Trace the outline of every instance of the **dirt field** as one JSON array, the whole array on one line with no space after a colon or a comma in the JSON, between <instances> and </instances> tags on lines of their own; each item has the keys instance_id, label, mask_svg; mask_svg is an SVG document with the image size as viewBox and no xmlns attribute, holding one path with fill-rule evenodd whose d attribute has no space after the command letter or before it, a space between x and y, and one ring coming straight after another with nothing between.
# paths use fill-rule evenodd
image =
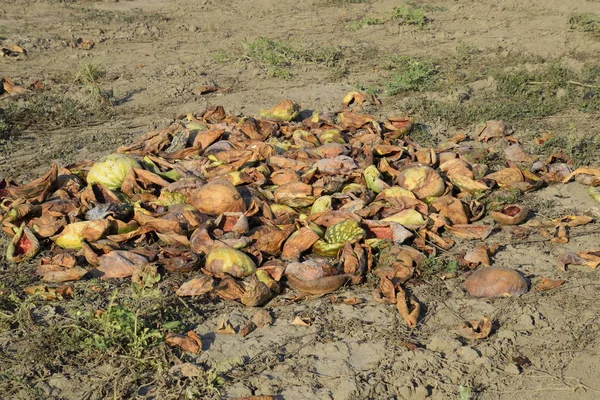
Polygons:
<instances>
[{"instance_id":1,"label":"dirt field","mask_svg":"<svg viewBox=\"0 0 600 400\"><path fill-rule=\"evenodd\" d=\"M0 176L26 182L43 174L51 165L98 158L143 133L168 126L178 116L221 104L232 114L254 115L288 97L307 110L338 111L344 94L357 89L378 95L383 104L362 110L377 117L413 116L419 123L410 135L417 142L436 146L460 131L475 137L482 122L500 118L513 126L514 137L541 160L558 151L578 165L597 165L600 160L600 29L598 0L546 1L452 1L330 0L310 1L176 0L90 1L68 0L3 0L0 12L0 43L22 46L26 55L0 57L0 74L25 87L39 80L38 89L16 99L0 99ZM274 318L273 323L246 336L214 334L221 319L228 319L237 330L257 311L232 302L176 297L173 291L187 276L170 275L149 292L135 292L129 280L74 282L74 299L51 302L25 296L22 287L39 282L31 265L0 263L0 399L138 399L231 398L254 395L272 395L279 399L584 399L600 399L599 272L585 266L559 270L555 258L566 251L599 250L600 232L598 222L571 229L569 243L559 245L536 235L520 240L501 230L487 240L501 245L492 263L517 269L535 284L542 277L566 280L564 285L546 292L531 291L519 297L490 300L472 299L463 290L464 275L443 281L433 274L407 283L425 307L417 328L410 330L402 323L395 306L373 301L373 282L341 290L337 298L355 296L365 301L357 306L335 303L330 296L293 302L294 292L279 296L266 306ZM550 186L519 198L540 216L588 215L600 220L600 206L580 183ZM112 295L115 303L152 326L143 334L124 325L106 325L100 337L90 321L94 310L107 309ZM198 357L180 352L163 343L164 333L174 326L180 331L194 330L202 338L204 350ZM495 323L491 336L471 342L455 334L459 323L485 315ZM310 327L289 324L297 315L314 319ZM200 95L201 85L216 85L226 90ZM455 255L473 246L466 240L443 257ZM538 145L534 139L552 131L552 138ZM412 351L404 343L418 345Z\"/></svg>"}]
</instances>

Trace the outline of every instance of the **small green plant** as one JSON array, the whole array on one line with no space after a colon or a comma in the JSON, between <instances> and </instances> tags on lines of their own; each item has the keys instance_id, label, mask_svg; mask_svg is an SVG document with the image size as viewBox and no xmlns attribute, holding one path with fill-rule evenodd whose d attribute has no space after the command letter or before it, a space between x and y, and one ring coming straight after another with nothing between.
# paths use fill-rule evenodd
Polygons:
<instances>
[{"instance_id":1,"label":"small green plant","mask_svg":"<svg viewBox=\"0 0 600 400\"><path fill-rule=\"evenodd\" d=\"M73 126L94 120L105 120L111 116L111 109L104 107L99 109L96 103L89 101L82 101L68 97L57 91L47 91L40 93L31 93L22 97L17 101L7 99L0 109L0 139L5 139L24 130L35 127L46 129L52 129Z\"/></svg>"},{"instance_id":2,"label":"small green plant","mask_svg":"<svg viewBox=\"0 0 600 400\"><path fill-rule=\"evenodd\" d=\"M229 62L232 58L230 54L227 51L223 50L218 50L211 53L211 57L213 61L219 64L223 64Z\"/></svg>"},{"instance_id":3,"label":"small green plant","mask_svg":"<svg viewBox=\"0 0 600 400\"><path fill-rule=\"evenodd\" d=\"M98 63L84 63L79 65L78 69L75 73L73 81L79 83L83 85L87 85L96 84L106 73L102 65Z\"/></svg>"},{"instance_id":4,"label":"small green plant","mask_svg":"<svg viewBox=\"0 0 600 400\"><path fill-rule=\"evenodd\" d=\"M393 57L390 62L385 68L393 72L389 80L383 82L385 93L391 96L404 92L421 91L428 87L432 83L437 71L435 64L430 60L418 60L408 57Z\"/></svg>"},{"instance_id":5,"label":"small green plant","mask_svg":"<svg viewBox=\"0 0 600 400\"><path fill-rule=\"evenodd\" d=\"M497 211L502 209L505 205L519 203L523 198L523 193L517 189L509 188L510 189L496 191L491 195L483 197L479 200L490 210Z\"/></svg>"},{"instance_id":6,"label":"small green plant","mask_svg":"<svg viewBox=\"0 0 600 400\"><path fill-rule=\"evenodd\" d=\"M510 72L498 71L493 74L497 84L497 90L502 94L510 96L521 95L535 97L542 95L552 95L559 89L568 89L569 84L576 76L574 72L560 63L552 62L535 71L528 71L524 69L516 69Z\"/></svg>"},{"instance_id":7,"label":"small green plant","mask_svg":"<svg viewBox=\"0 0 600 400\"><path fill-rule=\"evenodd\" d=\"M244 50L244 56L246 60L252 61L264 66L267 70L267 74L271 77L282 78L288 78L292 75L289 68L297 63L311 63L323 65L327 67L337 67L342 57L342 53L338 48L331 46L302 49L295 48L289 43L282 41L277 41L264 37L260 37L253 42L245 41L242 42Z\"/></svg>"},{"instance_id":8,"label":"small green plant","mask_svg":"<svg viewBox=\"0 0 600 400\"><path fill-rule=\"evenodd\" d=\"M542 145L535 149L538 154L548 155L556 152L561 153L570 158L576 166L580 166L589 165L600 158L598 154L598 148L600 148L600 133L593 135L585 136L577 135L575 127L571 124L568 133L554 136L548 140Z\"/></svg>"},{"instance_id":9,"label":"small green plant","mask_svg":"<svg viewBox=\"0 0 600 400\"><path fill-rule=\"evenodd\" d=\"M429 256L422 262L419 268L421 272L424 279L429 279L435 276L440 274L453 273L457 272L460 268L458 262L454 259L449 259L440 257Z\"/></svg>"},{"instance_id":10,"label":"small green plant","mask_svg":"<svg viewBox=\"0 0 600 400\"><path fill-rule=\"evenodd\" d=\"M382 24L385 22L383 19L375 17L364 16L363 18L349 21L345 23L344 28L350 31L355 31L360 29L365 26L378 25Z\"/></svg>"},{"instance_id":11,"label":"small green plant","mask_svg":"<svg viewBox=\"0 0 600 400\"><path fill-rule=\"evenodd\" d=\"M113 97L112 91L107 91L102 88L99 81L106 75L106 73L102 65L97 63L84 63L79 66L74 76L73 82L80 84L87 95L85 102L90 104L92 106L101 106L110 105Z\"/></svg>"},{"instance_id":12,"label":"small green plant","mask_svg":"<svg viewBox=\"0 0 600 400\"><path fill-rule=\"evenodd\" d=\"M412 140L421 145L427 147L433 147L439 143L439 141L432 133L428 126L420 123L415 123L412 127L408 135Z\"/></svg>"},{"instance_id":13,"label":"small green plant","mask_svg":"<svg viewBox=\"0 0 600 400\"><path fill-rule=\"evenodd\" d=\"M370 0L327 0L327 4L340 6L338 5L354 4L369 3Z\"/></svg>"},{"instance_id":14,"label":"small green plant","mask_svg":"<svg viewBox=\"0 0 600 400\"><path fill-rule=\"evenodd\" d=\"M574 13L569 16L568 23L571 29L575 30L589 33L596 37L600 37L600 16L596 14L590 13Z\"/></svg>"},{"instance_id":15,"label":"small green plant","mask_svg":"<svg viewBox=\"0 0 600 400\"><path fill-rule=\"evenodd\" d=\"M116 348L120 354L130 354L136 357L140 357L143 352L148 348L156 344L161 340L163 335L156 329L139 317L138 314L124 307L114 304L118 293L115 289L105 312L90 314L88 322L90 328L84 329L80 327L74 327L83 338L82 342L82 347L91 349L106 350L109 348Z\"/></svg>"},{"instance_id":16,"label":"small green plant","mask_svg":"<svg viewBox=\"0 0 600 400\"><path fill-rule=\"evenodd\" d=\"M290 66L295 61L299 59L298 53L287 43L263 37L259 37L256 41L252 42L247 41L243 41L242 44L245 51L245 56L247 59L271 66L282 67Z\"/></svg>"},{"instance_id":17,"label":"small green plant","mask_svg":"<svg viewBox=\"0 0 600 400\"><path fill-rule=\"evenodd\" d=\"M471 400L472 398L472 388L468 386L459 385L459 400Z\"/></svg>"},{"instance_id":18,"label":"small green plant","mask_svg":"<svg viewBox=\"0 0 600 400\"><path fill-rule=\"evenodd\" d=\"M337 62L341 60L342 56L342 52L337 48L333 46L327 46L323 47L317 47L308 49L301 52L301 59L306 62L324 65L327 67L333 67L337 65Z\"/></svg>"},{"instance_id":19,"label":"small green plant","mask_svg":"<svg viewBox=\"0 0 600 400\"><path fill-rule=\"evenodd\" d=\"M460 42L456 47L456 57L458 61L463 62L467 62L471 61L472 57L480 51L474 46L467 44L463 42Z\"/></svg>"},{"instance_id":20,"label":"small green plant","mask_svg":"<svg viewBox=\"0 0 600 400\"><path fill-rule=\"evenodd\" d=\"M391 15L392 19L397 20L406 25L412 25L417 26L421 28L425 27L431 20L425 16L425 12L423 8L411 6L401 6L394 8Z\"/></svg>"}]
</instances>

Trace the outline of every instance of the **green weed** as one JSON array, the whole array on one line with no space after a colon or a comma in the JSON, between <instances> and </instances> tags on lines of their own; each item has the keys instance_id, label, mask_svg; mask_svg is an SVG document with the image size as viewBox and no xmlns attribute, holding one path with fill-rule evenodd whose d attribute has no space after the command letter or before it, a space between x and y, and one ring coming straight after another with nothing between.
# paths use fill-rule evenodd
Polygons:
<instances>
[{"instance_id":1,"label":"green weed","mask_svg":"<svg viewBox=\"0 0 600 400\"><path fill-rule=\"evenodd\" d=\"M391 15L392 19L400 21L400 23L407 25L412 25L417 26L421 28L425 27L431 20L427 17L426 17L424 9L420 7L408 6L402 6L394 8Z\"/></svg>"},{"instance_id":2,"label":"green weed","mask_svg":"<svg viewBox=\"0 0 600 400\"><path fill-rule=\"evenodd\" d=\"M515 121L530 118L537 118L551 115L563 109L562 103L557 101L546 102L540 99L523 102L519 98L510 99L494 97L485 99L473 100L468 103L448 102L426 99L414 99L408 102L407 109L412 113L417 114L427 121L442 120L453 126L465 126L473 123L484 122L488 120L498 119L510 121Z\"/></svg>"},{"instance_id":3,"label":"green weed","mask_svg":"<svg viewBox=\"0 0 600 400\"><path fill-rule=\"evenodd\" d=\"M427 126L423 124L415 123L411 129L408 135L412 140L422 146L427 147L433 147L439 143L439 140L435 137Z\"/></svg>"},{"instance_id":4,"label":"green weed","mask_svg":"<svg viewBox=\"0 0 600 400\"><path fill-rule=\"evenodd\" d=\"M340 6L341 5L354 4L369 3L370 0L327 0L327 4L332 5Z\"/></svg>"},{"instance_id":5,"label":"green weed","mask_svg":"<svg viewBox=\"0 0 600 400\"><path fill-rule=\"evenodd\" d=\"M486 70L469 72L480 79L490 76L494 78L496 88L486 89L476 93L466 101L446 101L423 98L414 98L407 102L406 106L409 111L418 115L426 121L441 120L455 126L463 126L492 119L501 119L514 122L526 119L542 118L555 114L568 108L585 107L593 111L596 99L593 94L588 94L589 98L582 101L576 99L581 96L583 89L588 90L585 86L592 86L578 83L578 81L589 82L593 79L591 72L579 73L557 62L549 62L533 69L515 68L511 70ZM458 84L464 84L464 80L457 83L458 74L456 70L449 73L442 70L441 75L446 75L447 80L439 82L446 82L448 90L452 90Z\"/></svg>"},{"instance_id":6,"label":"green weed","mask_svg":"<svg viewBox=\"0 0 600 400\"><path fill-rule=\"evenodd\" d=\"M485 196L479 200L487 207L487 209L496 211L501 209L506 205L519 203L523 198L523 194L521 191L514 189L508 189L504 190L498 190L494 191L491 195Z\"/></svg>"},{"instance_id":7,"label":"green weed","mask_svg":"<svg viewBox=\"0 0 600 400\"><path fill-rule=\"evenodd\" d=\"M151 14L144 12L140 9L136 9L135 11L125 13L98 9L86 7L66 6L75 11L83 12L83 18L84 20L97 22L106 25L113 23L121 23L128 24L145 21L147 22L160 20L161 21L168 21L168 19L158 14Z\"/></svg>"},{"instance_id":8,"label":"green weed","mask_svg":"<svg viewBox=\"0 0 600 400\"><path fill-rule=\"evenodd\" d=\"M135 357L140 357L142 353L162 340L163 335L152 324L141 318L137 313L115 303L118 293L115 289L105 312L89 314L79 325L73 327L72 335L75 340L79 336L82 348L93 349L104 351L110 348L115 348L119 354L131 355Z\"/></svg>"},{"instance_id":9,"label":"green weed","mask_svg":"<svg viewBox=\"0 0 600 400\"><path fill-rule=\"evenodd\" d=\"M289 78L292 74L289 68L298 63L311 63L323 65L327 67L336 67L338 62L342 57L342 52L335 47L331 46L302 49L293 47L290 43L282 41L277 41L264 37L260 37L253 42L243 41L244 55L245 59L251 61L255 62L265 67L269 76L279 78Z\"/></svg>"},{"instance_id":10,"label":"green weed","mask_svg":"<svg viewBox=\"0 0 600 400\"><path fill-rule=\"evenodd\" d=\"M600 16L596 14L590 13L574 13L569 16L568 23L571 29L575 30L589 33L596 37L600 37Z\"/></svg>"},{"instance_id":11,"label":"green weed","mask_svg":"<svg viewBox=\"0 0 600 400\"><path fill-rule=\"evenodd\" d=\"M213 61L219 64L223 64L229 62L232 58L230 54L227 51L223 50L218 50L211 53L211 57Z\"/></svg>"},{"instance_id":12,"label":"green weed","mask_svg":"<svg viewBox=\"0 0 600 400\"><path fill-rule=\"evenodd\" d=\"M456 272L460 269L458 262L454 259L449 259L441 257L429 256L422 262L419 268L424 279L430 279L439 274L452 273Z\"/></svg>"},{"instance_id":13,"label":"green weed","mask_svg":"<svg viewBox=\"0 0 600 400\"><path fill-rule=\"evenodd\" d=\"M68 97L57 91L48 91L40 93L30 93L16 100L7 99L4 104L0 103L0 139L5 139L24 130L36 127L40 127L44 129L53 129L79 125L88 122L108 119L112 114L110 109L104 107L100 108L90 102L85 102Z\"/></svg>"},{"instance_id":14,"label":"green weed","mask_svg":"<svg viewBox=\"0 0 600 400\"><path fill-rule=\"evenodd\" d=\"M456 57L459 62L470 62L475 54L476 54L480 51L474 46L460 42L456 47Z\"/></svg>"},{"instance_id":15,"label":"green weed","mask_svg":"<svg viewBox=\"0 0 600 400\"><path fill-rule=\"evenodd\" d=\"M101 64L95 63L82 63L78 68L74 75L73 81L85 85L94 84L98 82L100 79L106 75L106 72Z\"/></svg>"},{"instance_id":16,"label":"green weed","mask_svg":"<svg viewBox=\"0 0 600 400\"><path fill-rule=\"evenodd\" d=\"M460 385L459 388L459 400L470 400L473 398L472 395L472 389L470 386L466 386Z\"/></svg>"},{"instance_id":17,"label":"green weed","mask_svg":"<svg viewBox=\"0 0 600 400\"><path fill-rule=\"evenodd\" d=\"M288 43L277 41L263 37L259 37L256 41L252 42L247 41L243 41L242 44L245 51L245 55L247 59L271 66L280 67L290 66L293 62L298 60L300 57L299 53L293 49Z\"/></svg>"},{"instance_id":18,"label":"green weed","mask_svg":"<svg viewBox=\"0 0 600 400\"><path fill-rule=\"evenodd\" d=\"M497 89L499 93L510 96L520 96L535 97L553 94L559 89L564 88L568 88L569 81L573 80L576 76L573 71L559 63L553 62L536 71L528 71L524 69L518 69L508 72L500 71L493 74L497 84Z\"/></svg>"},{"instance_id":19,"label":"green weed","mask_svg":"<svg viewBox=\"0 0 600 400\"><path fill-rule=\"evenodd\" d=\"M435 64L430 60L418 60L408 57L393 57L388 64L384 68L392 72L391 78L383 82L384 90L386 94L392 96L404 92L421 91L430 86L434 79L437 69Z\"/></svg>"},{"instance_id":20,"label":"green weed","mask_svg":"<svg viewBox=\"0 0 600 400\"><path fill-rule=\"evenodd\" d=\"M358 19L349 21L345 23L344 28L350 31L355 31L360 29L365 26L378 25L385 23L383 19L375 17L364 16L363 18Z\"/></svg>"},{"instance_id":21,"label":"green weed","mask_svg":"<svg viewBox=\"0 0 600 400\"><path fill-rule=\"evenodd\" d=\"M340 61L343 55L341 51L337 48L333 46L327 46L323 47L317 47L301 51L301 56L302 60L306 62L319 64L323 65L327 67L331 67L335 66L338 61Z\"/></svg>"},{"instance_id":22,"label":"green weed","mask_svg":"<svg viewBox=\"0 0 600 400\"><path fill-rule=\"evenodd\" d=\"M577 135L575 127L572 124L568 133L553 136L542 145L535 148L534 151L539 154L548 155L554 153L560 153L570 158L576 166L589 165L600 158L597 151L600 147L600 132L594 135L584 136Z\"/></svg>"}]
</instances>

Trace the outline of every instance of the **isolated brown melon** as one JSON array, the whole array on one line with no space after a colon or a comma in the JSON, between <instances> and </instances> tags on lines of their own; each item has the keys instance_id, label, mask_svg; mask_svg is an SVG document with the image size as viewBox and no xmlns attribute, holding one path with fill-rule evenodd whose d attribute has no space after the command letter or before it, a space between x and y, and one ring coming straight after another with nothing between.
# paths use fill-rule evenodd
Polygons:
<instances>
[{"instance_id":1,"label":"isolated brown melon","mask_svg":"<svg viewBox=\"0 0 600 400\"><path fill-rule=\"evenodd\" d=\"M526 281L521 274L514 270L502 267L486 267L474 272L465 282L465 286L469 294L474 297L481 297L485 298L513 296L524 294L528 291L528 286Z\"/></svg>"}]
</instances>

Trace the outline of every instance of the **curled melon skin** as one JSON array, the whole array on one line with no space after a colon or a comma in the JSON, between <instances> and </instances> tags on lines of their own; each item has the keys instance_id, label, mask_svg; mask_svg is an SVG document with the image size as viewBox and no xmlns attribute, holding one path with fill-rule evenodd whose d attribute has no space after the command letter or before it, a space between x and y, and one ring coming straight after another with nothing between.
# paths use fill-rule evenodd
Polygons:
<instances>
[{"instance_id":1,"label":"curled melon skin","mask_svg":"<svg viewBox=\"0 0 600 400\"><path fill-rule=\"evenodd\" d=\"M87 183L90 185L97 183L110 190L120 190L124 180L127 175L132 168L140 168L139 164L133 157L123 154L109 154L101 159L92 166L87 175Z\"/></svg>"}]
</instances>

